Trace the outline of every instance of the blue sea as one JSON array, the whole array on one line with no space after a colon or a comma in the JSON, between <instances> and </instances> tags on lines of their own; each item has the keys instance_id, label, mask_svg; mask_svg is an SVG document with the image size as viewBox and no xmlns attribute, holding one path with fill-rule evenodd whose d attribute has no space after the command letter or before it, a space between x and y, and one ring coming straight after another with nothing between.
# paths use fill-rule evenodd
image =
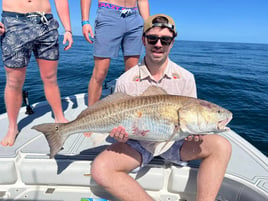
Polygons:
<instances>
[{"instance_id":1,"label":"blue sea","mask_svg":"<svg viewBox=\"0 0 268 201\"><path fill-rule=\"evenodd\" d=\"M170 54L170 58L177 63L192 72L195 76L197 84L198 97L213 102L230 110L233 114L233 119L228 126L235 131L252 144L268 156L268 58L268 44L257 44L237 43L215 42L181 41L179 40L175 42ZM63 51L63 45L61 45L60 59L58 70L58 82L63 97L79 93L86 93L88 84L92 71L94 65L92 53L92 45L86 42L82 36L75 36L73 47L67 51ZM45 100L42 83L40 77L38 67L33 57L28 67L24 89L28 91L30 104ZM116 79L123 71L124 67L122 55L116 59L113 58L106 81ZM5 113L5 108L3 95L5 84L5 73L2 62L0 65L0 113Z\"/></svg>"}]
</instances>

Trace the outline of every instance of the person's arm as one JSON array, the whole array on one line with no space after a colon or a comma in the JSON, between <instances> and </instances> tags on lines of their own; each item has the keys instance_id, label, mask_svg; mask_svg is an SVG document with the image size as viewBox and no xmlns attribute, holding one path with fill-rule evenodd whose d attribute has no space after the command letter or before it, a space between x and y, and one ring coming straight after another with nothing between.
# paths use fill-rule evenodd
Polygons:
<instances>
[{"instance_id":1,"label":"person's arm","mask_svg":"<svg viewBox=\"0 0 268 201\"><path fill-rule=\"evenodd\" d=\"M90 43L92 43L92 41L89 37L89 33L92 39L93 37L94 39L94 36L92 28L90 24L89 17L90 14L91 0L82 0L80 1L81 5L81 9L82 23L82 32L86 40Z\"/></svg>"},{"instance_id":2,"label":"person's arm","mask_svg":"<svg viewBox=\"0 0 268 201\"><path fill-rule=\"evenodd\" d=\"M56 9L59 17L63 26L65 30L64 38L63 40L63 44L66 44L67 40L68 42L67 46L65 46L64 50L67 50L71 48L73 42L72 35L72 31L71 27L70 18L69 7L68 0L55 0Z\"/></svg>"},{"instance_id":3,"label":"person's arm","mask_svg":"<svg viewBox=\"0 0 268 201\"><path fill-rule=\"evenodd\" d=\"M187 94L184 95L187 96L197 98L197 93L196 84L194 76L193 77L191 81L190 79L190 81L186 83L186 88Z\"/></svg>"},{"instance_id":4,"label":"person's arm","mask_svg":"<svg viewBox=\"0 0 268 201\"><path fill-rule=\"evenodd\" d=\"M4 24L1 22L0 23L0 36L4 34L5 30Z\"/></svg>"},{"instance_id":5,"label":"person's arm","mask_svg":"<svg viewBox=\"0 0 268 201\"><path fill-rule=\"evenodd\" d=\"M137 4L140 14L145 21L149 16L150 14L149 4L149 0L137 0Z\"/></svg>"}]
</instances>

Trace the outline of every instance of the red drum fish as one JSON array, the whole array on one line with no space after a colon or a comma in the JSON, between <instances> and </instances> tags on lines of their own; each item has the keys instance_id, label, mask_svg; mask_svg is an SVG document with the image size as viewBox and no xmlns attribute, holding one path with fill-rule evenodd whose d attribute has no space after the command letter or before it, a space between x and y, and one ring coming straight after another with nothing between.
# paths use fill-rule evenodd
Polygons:
<instances>
[{"instance_id":1,"label":"red drum fish","mask_svg":"<svg viewBox=\"0 0 268 201\"><path fill-rule=\"evenodd\" d=\"M163 145L170 144L187 136L193 134L214 134L228 129L226 126L232 118L232 113L223 107L207 101L190 97L173 95L169 95L160 88L154 87L149 87L141 96L132 96L122 93L115 93L97 102L80 113L76 119L67 123L47 123L33 126L33 129L42 132L45 136L50 147L50 157L53 158L57 152L61 149L66 139L71 135L77 133L85 133L90 132L107 134L114 128L120 125L125 128L129 138L144 141L152 141Z\"/></svg>"}]
</instances>

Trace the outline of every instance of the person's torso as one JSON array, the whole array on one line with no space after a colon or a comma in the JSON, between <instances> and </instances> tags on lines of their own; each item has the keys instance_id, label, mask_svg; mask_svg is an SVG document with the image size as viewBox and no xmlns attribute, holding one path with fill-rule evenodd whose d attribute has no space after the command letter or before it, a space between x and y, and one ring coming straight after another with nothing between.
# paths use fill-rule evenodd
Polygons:
<instances>
[{"instance_id":1,"label":"person's torso","mask_svg":"<svg viewBox=\"0 0 268 201\"><path fill-rule=\"evenodd\" d=\"M99 2L102 2L112 4L119 6L128 8L132 8L137 6L137 0L99 0Z\"/></svg>"},{"instance_id":2,"label":"person's torso","mask_svg":"<svg viewBox=\"0 0 268 201\"><path fill-rule=\"evenodd\" d=\"M21 13L26 13L35 12L37 11L47 13L51 13L51 8L49 0L2 0L2 9L3 11L7 11Z\"/></svg>"},{"instance_id":3,"label":"person's torso","mask_svg":"<svg viewBox=\"0 0 268 201\"><path fill-rule=\"evenodd\" d=\"M126 93L133 96L141 95L149 86L156 86L161 88L165 90L168 94L177 95L181 95L185 96L196 97L196 89L195 82L193 74L173 62L169 61L167 71L159 81L155 81L150 75L147 69L144 65L136 66L132 68L119 77L117 81L115 91L120 92Z\"/></svg>"}]
</instances>

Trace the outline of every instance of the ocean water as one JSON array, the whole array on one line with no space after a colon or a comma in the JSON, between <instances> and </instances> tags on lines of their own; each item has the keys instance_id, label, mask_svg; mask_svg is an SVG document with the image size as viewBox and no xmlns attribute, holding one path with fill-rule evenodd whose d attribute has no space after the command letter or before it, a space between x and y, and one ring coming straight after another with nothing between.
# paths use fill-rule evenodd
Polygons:
<instances>
[{"instance_id":1,"label":"ocean water","mask_svg":"<svg viewBox=\"0 0 268 201\"><path fill-rule=\"evenodd\" d=\"M172 60L190 71L195 75L197 86L198 97L213 102L230 110L233 114L233 119L228 126L244 138L268 156L268 58L268 44L254 44L213 42L180 41L175 42L170 54ZM88 84L94 64L92 53L92 45L86 42L82 36L75 36L73 47L68 51L63 51L63 45L61 45L60 58L58 70L58 82L63 97L79 93L86 93ZM45 100L42 83L40 77L38 67L33 57L28 67L24 89L28 91L30 104ZM106 80L108 81L116 78L123 72L124 66L122 56L112 60ZM5 112L4 100L3 96L5 84L5 73L2 62L0 64L0 114Z\"/></svg>"}]
</instances>

